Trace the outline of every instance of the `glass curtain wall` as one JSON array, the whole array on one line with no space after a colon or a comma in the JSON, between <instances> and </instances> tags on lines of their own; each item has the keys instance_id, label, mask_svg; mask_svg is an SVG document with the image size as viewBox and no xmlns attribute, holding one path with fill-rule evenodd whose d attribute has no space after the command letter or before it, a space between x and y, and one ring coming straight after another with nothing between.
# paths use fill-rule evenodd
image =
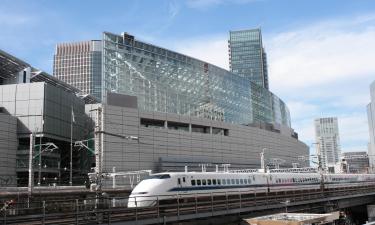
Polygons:
<instances>
[{"instance_id":1,"label":"glass curtain wall","mask_svg":"<svg viewBox=\"0 0 375 225\"><path fill-rule=\"evenodd\" d=\"M290 127L289 113L284 103L276 96L264 88L253 84L249 80L233 74L226 70L199 60L156 46L136 40L131 35L117 35L103 32L102 99L106 99L106 92L114 92L138 97L138 106L141 110L162 112L201 117L239 124L249 124L255 122L279 123Z\"/></svg>"}]
</instances>

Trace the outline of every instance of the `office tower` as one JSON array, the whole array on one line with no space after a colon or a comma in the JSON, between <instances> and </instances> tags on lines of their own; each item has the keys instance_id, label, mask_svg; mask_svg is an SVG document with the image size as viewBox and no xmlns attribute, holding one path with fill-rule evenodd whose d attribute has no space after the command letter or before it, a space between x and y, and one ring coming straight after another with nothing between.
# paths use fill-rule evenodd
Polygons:
<instances>
[{"instance_id":1,"label":"office tower","mask_svg":"<svg viewBox=\"0 0 375 225\"><path fill-rule=\"evenodd\" d=\"M235 31L230 31L229 46L229 54L230 70L234 73L246 78L255 83L269 90L267 63L266 54L262 44L261 28L256 29L245 30Z\"/></svg>"},{"instance_id":2,"label":"office tower","mask_svg":"<svg viewBox=\"0 0 375 225\"><path fill-rule=\"evenodd\" d=\"M101 41L92 40L92 41L79 42L75 43L63 43L57 45L54 57L54 76L63 81L79 89L85 94L89 94L94 96L99 99L101 98L101 64L102 58L101 49Z\"/></svg>"},{"instance_id":3,"label":"office tower","mask_svg":"<svg viewBox=\"0 0 375 225\"><path fill-rule=\"evenodd\" d=\"M339 132L338 125L338 121L336 117L330 117L326 118L321 118L315 119L315 136L316 140L317 154L320 154L322 162L322 167L327 169L329 167L333 167L339 160L339 156L341 155L340 144Z\"/></svg>"},{"instance_id":4,"label":"office tower","mask_svg":"<svg viewBox=\"0 0 375 225\"><path fill-rule=\"evenodd\" d=\"M369 130L369 138L370 138L368 146L368 151L370 166L370 170L373 172L375 168L375 81L370 85L370 89L371 101L367 106L367 111Z\"/></svg>"}]
</instances>

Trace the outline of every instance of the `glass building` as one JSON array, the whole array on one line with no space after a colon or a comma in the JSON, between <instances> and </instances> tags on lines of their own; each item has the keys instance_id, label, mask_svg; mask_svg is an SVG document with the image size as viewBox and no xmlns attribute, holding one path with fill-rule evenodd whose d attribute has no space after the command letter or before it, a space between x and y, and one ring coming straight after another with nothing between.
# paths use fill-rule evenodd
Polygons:
<instances>
[{"instance_id":1,"label":"glass building","mask_svg":"<svg viewBox=\"0 0 375 225\"><path fill-rule=\"evenodd\" d=\"M245 125L257 123L275 124L290 127L290 116L288 108L282 100L262 86L258 85L246 77L236 75L224 69L200 60L157 46L137 40L134 36L124 33L120 35L104 32L100 47L96 48L95 53L101 54L101 59L95 59L96 63L90 62L90 55L78 53L83 51L92 52L93 47L78 47L82 43L62 44L57 46L54 69L55 75L67 83L101 98L104 103L108 92L120 93L137 97L138 108L145 111L154 112L161 112L192 116ZM89 67L101 61L101 66ZM89 82L86 86L85 81Z\"/></svg>"},{"instance_id":2,"label":"glass building","mask_svg":"<svg viewBox=\"0 0 375 225\"><path fill-rule=\"evenodd\" d=\"M126 34L118 35L105 32L103 36L102 88L102 99L106 99L106 92L113 92L137 96L139 108L146 111L155 111L202 117L239 124L265 123L278 124L290 127L290 113L284 102L268 90L244 77L235 75L226 70L200 60L150 44L136 40L133 36Z\"/></svg>"},{"instance_id":3,"label":"glass building","mask_svg":"<svg viewBox=\"0 0 375 225\"><path fill-rule=\"evenodd\" d=\"M268 79L267 63L266 54L262 44L261 28L246 30L234 31L230 31L229 44L229 48L230 68L231 72L235 73L244 78L246 78L260 86L261 86L269 90Z\"/></svg>"}]
</instances>

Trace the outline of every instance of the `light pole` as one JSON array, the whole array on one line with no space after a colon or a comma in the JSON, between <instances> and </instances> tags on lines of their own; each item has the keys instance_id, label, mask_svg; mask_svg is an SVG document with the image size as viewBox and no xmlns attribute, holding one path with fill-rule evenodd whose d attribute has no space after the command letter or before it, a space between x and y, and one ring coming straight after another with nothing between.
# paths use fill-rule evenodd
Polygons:
<instances>
[{"instance_id":1,"label":"light pole","mask_svg":"<svg viewBox=\"0 0 375 225\"><path fill-rule=\"evenodd\" d=\"M318 165L318 170L321 171L323 170L322 165L321 154L320 143L318 142L314 142L316 143L311 143L311 146L316 145L318 146L317 152L315 153L317 153Z\"/></svg>"},{"instance_id":2,"label":"light pole","mask_svg":"<svg viewBox=\"0 0 375 225\"><path fill-rule=\"evenodd\" d=\"M267 148L263 148L261 154L260 152L261 160L261 169L265 172L266 172L265 169L265 160L264 156L265 150L269 150Z\"/></svg>"}]
</instances>

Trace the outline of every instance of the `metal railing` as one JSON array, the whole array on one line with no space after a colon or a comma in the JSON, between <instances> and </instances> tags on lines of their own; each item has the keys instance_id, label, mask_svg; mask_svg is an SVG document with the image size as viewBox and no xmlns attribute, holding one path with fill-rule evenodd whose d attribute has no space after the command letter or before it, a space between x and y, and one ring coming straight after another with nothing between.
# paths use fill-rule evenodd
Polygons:
<instances>
[{"instance_id":1,"label":"metal railing","mask_svg":"<svg viewBox=\"0 0 375 225\"><path fill-rule=\"evenodd\" d=\"M115 222L128 222L130 224L135 221L149 221L142 224L152 224L152 221L157 222L163 221L167 218L174 218L175 221L182 220L188 216L192 217L201 215L205 217L226 214L240 213L258 208L278 208L282 210L286 207L296 205L302 202L312 200L320 200L328 197L347 196L354 196L355 194L374 193L374 186L361 186L363 187L343 188L338 188L322 192L321 190L279 191L281 192L262 193L253 191L249 192L214 192L210 194L205 193L191 194L148 196L146 198L130 199L130 201L136 200L138 207L128 208L129 199L127 197L121 198L104 198L106 197L83 199L72 199L53 201L31 202L18 202L1 209L1 214L0 224L77 224L100 223L109 224ZM281 203L289 201L287 206Z\"/></svg>"}]
</instances>

